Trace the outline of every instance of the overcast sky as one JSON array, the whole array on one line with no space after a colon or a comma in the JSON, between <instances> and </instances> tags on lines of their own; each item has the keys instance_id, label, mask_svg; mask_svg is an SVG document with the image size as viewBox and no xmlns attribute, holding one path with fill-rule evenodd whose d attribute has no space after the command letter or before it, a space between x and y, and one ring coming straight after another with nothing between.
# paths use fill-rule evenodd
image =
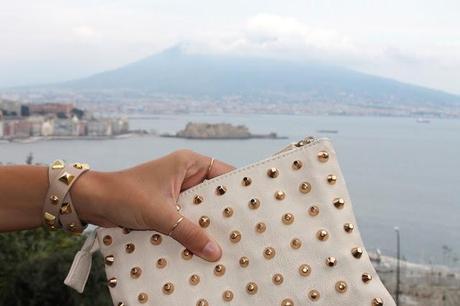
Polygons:
<instances>
[{"instance_id":1,"label":"overcast sky","mask_svg":"<svg viewBox=\"0 0 460 306\"><path fill-rule=\"evenodd\" d=\"M52 82L76 78L121 66L162 50L178 43L186 43L188 52L241 54L314 60L346 66L354 69L460 94L460 0L314 0L235 0L229 1L205 0L186 1L172 0L159 1L151 0L81 0L75 1L53 0L0 0L0 87L36 83Z\"/></svg>"}]
</instances>

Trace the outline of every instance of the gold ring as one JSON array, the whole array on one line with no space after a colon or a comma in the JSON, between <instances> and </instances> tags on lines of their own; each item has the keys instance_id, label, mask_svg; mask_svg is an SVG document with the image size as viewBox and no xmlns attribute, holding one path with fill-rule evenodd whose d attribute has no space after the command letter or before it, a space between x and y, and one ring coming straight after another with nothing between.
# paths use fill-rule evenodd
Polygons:
<instances>
[{"instance_id":1,"label":"gold ring","mask_svg":"<svg viewBox=\"0 0 460 306\"><path fill-rule=\"evenodd\" d=\"M210 163L205 177L208 178L209 175L213 166L215 159L212 157L210 161Z\"/></svg>"},{"instance_id":2,"label":"gold ring","mask_svg":"<svg viewBox=\"0 0 460 306\"><path fill-rule=\"evenodd\" d=\"M176 228L184 218L184 216L180 216L182 217L179 217L177 221L174 224L168 234L168 236L172 236L171 235Z\"/></svg>"}]
</instances>

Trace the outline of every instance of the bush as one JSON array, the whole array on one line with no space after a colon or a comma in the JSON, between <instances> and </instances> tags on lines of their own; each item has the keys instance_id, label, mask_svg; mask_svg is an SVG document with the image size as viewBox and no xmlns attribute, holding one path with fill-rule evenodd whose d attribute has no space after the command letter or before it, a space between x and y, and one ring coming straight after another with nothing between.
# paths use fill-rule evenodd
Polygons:
<instances>
[{"instance_id":1,"label":"bush","mask_svg":"<svg viewBox=\"0 0 460 306\"><path fill-rule=\"evenodd\" d=\"M0 305L19 306L45 306L66 305L91 306L96 305L100 306L112 304L106 284L106 279L101 256L93 255L93 267L83 296L64 285L63 281L71 265L74 256L84 242L85 236L73 236L61 231L50 232L43 229L37 229L12 233L0 234Z\"/></svg>"}]
</instances>

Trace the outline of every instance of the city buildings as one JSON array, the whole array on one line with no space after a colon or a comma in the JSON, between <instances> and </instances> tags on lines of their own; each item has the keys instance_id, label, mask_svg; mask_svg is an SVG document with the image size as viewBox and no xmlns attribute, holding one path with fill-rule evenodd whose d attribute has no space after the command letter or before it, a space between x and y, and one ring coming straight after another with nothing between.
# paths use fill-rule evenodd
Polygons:
<instances>
[{"instance_id":1,"label":"city buildings","mask_svg":"<svg viewBox=\"0 0 460 306\"><path fill-rule=\"evenodd\" d=\"M89 112L77 108L74 104L66 103L21 104L19 101L0 100L0 138L7 139L11 139L35 137L82 137L86 136L95 137L107 137L127 133L129 130L129 125L127 119L123 118L98 118L94 116Z\"/></svg>"}]
</instances>

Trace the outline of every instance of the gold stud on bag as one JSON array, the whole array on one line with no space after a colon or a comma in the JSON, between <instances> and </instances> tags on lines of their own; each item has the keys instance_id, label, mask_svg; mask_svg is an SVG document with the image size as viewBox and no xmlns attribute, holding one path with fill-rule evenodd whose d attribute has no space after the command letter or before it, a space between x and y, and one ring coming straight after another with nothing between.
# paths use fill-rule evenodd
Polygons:
<instances>
[{"instance_id":1,"label":"gold stud on bag","mask_svg":"<svg viewBox=\"0 0 460 306\"><path fill-rule=\"evenodd\" d=\"M333 306L339 305L368 306L378 305L395 306L394 301L379 279L364 248L352 209L351 201L331 143L326 139L307 138L291 145L271 157L204 182L181 193L178 202L181 208L181 215L193 220L219 242L223 250L222 258L216 263L208 262L193 254L172 238L154 231L124 231L118 228L98 228L89 236L82 249L77 255L65 283L82 292L90 269L92 253L99 249L105 259L108 285L114 305L141 305L216 306L227 305L250 306L291 306L310 305Z\"/></svg>"}]
</instances>

